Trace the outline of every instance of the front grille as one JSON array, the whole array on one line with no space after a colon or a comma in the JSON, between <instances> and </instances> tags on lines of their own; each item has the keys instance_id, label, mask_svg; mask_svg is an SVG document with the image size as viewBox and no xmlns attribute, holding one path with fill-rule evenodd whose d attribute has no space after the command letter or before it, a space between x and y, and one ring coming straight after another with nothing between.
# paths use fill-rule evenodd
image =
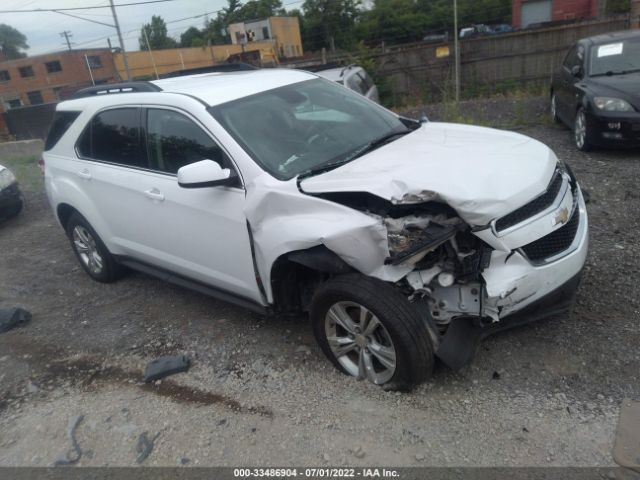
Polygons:
<instances>
[{"instance_id":1,"label":"front grille","mask_svg":"<svg viewBox=\"0 0 640 480\"><path fill-rule=\"evenodd\" d=\"M546 192L523 206L496 221L496 230L501 231L519 223L543 211L552 205L557 197L563 182L563 176L557 170L548 187Z\"/></svg>"},{"instance_id":2,"label":"front grille","mask_svg":"<svg viewBox=\"0 0 640 480\"><path fill-rule=\"evenodd\" d=\"M579 224L579 207L576 205L573 215L565 225L551 233L537 240L522 247L521 248L530 260L535 262L549 258L561 253L569 248L575 239Z\"/></svg>"}]
</instances>

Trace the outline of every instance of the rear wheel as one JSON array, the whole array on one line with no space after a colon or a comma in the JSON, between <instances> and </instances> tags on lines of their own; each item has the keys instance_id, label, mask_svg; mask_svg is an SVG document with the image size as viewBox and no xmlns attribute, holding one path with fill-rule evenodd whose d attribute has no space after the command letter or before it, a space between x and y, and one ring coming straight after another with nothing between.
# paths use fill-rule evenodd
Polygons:
<instances>
[{"instance_id":1,"label":"rear wheel","mask_svg":"<svg viewBox=\"0 0 640 480\"><path fill-rule=\"evenodd\" d=\"M69 238L75 254L83 268L94 280L105 283L110 283L120 278L123 272L123 267L118 264L94 230L84 217L77 213L73 213L69 219L67 225L67 234Z\"/></svg>"},{"instance_id":2,"label":"rear wheel","mask_svg":"<svg viewBox=\"0 0 640 480\"><path fill-rule=\"evenodd\" d=\"M590 141L590 133L586 113L584 108L580 107L576 115L574 122L574 141L576 148L584 152L592 150L592 145Z\"/></svg>"},{"instance_id":3,"label":"rear wheel","mask_svg":"<svg viewBox=\"0 0 640 480\"><path fill-rule=\"evenodd\" d=\"M422 382L432 374L434 362L432 343L425 322L405 297L385 282L358 274L350 274L333 278L319 287L312 300L311 317L314 334L324 353L335 366L344 373L392 389L406 390Z\"/></svg>"}]
</instances>

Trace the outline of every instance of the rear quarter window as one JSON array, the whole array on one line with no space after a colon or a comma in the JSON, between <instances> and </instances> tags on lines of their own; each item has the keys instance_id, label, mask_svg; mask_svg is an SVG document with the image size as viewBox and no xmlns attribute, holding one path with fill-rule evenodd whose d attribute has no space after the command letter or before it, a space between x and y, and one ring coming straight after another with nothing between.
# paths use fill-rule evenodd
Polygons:
<instances>
[{"instance_id":1,"label":"rear quarter window","mask_svg":"<svg viewBox=\"0 0 640 480\"><path fill-rule=\"evenodd\" d=\"M44 150L47 151L53 148L66 132L80 114L82 112L76 111L56 111L48 133L46 138Z\"/></svg>"}]
</instances>

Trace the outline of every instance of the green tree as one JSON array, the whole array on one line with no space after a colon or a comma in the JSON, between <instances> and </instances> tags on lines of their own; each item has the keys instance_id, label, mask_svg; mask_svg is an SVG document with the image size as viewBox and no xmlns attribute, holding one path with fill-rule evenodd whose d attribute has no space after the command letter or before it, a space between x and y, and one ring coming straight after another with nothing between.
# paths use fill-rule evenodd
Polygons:
<instances>
[{"instance_id":1,"label":"green tree","mask_svg":"<svg viewBox=\"0 0 640 480\"><path fill-rule=\"evenodd\" d=\"M412 42L421 40L430 21L429 13L421 10L415 0L375 0L373 8L363 13L357 28L358 38L370 44L376 44L383 41L388 44Z\"/></svg>"},{"instance_id":2,"label":"green tree","mask_svg":"<svg viewBox=\"0 0 640 480\"><path fill-rule=\"evenodd\" d=\"M205 34L204 32L197 28L192 26L182 33L180 37L180 47L189 48L189 47L202 46L207 42L204 40Z\"/></svg>"},{"instance_id":3,"label":"green tree","mask_svg":"<svg viewBox=\"0 0 640 480\"><path fill-rule=\"evenodd\" d=\"M27 55L20 50L28 49L29 45L26 43L27 39L25 35L20 32L16 29L6 24L0 24L0 50L7 59L15 59L24 57Z\"/></svg>"},{"instance_id":4,"label":"green tree","mask_svg":"<svg viewBox=\"0 0 640 480\"><path fill-rule=\"evenodd\" d=\"M173 48L177 47L177 42L172 38L168 36L166 24L162 17L154 15L151 20L151 22L143 25L139 38L139 45L141 50L148 50L147 41L145 37L145 32L148 39L149 46L153 50Z\"/></svg>"},{"instance_id":5,"label":"green tree","mask_svg":"<svg viewBox=\"0 0 640 480\"><path fill-rule=\"evenodd\" d=\"M356 21L360 13L360 0L306 0L303 5L305 32L303 39L304 48L312 51L331 47L331 38L336 48L350 49L356 45L355 27Z\"/></svg>"}]
</instances>

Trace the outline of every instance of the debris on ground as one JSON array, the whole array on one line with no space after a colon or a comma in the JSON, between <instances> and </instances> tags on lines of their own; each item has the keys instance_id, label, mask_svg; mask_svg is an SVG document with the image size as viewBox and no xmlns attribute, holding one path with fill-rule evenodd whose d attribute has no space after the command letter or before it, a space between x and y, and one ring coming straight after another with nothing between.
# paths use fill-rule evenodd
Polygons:
<instances>
[{"instance_id":1,"label":"debris on ground","mask_svg":"<svg viewBox=\"0 0 640 480\"><path fill-rule=\"evenodd\" d=\"M3 333L21 324L26 323L31 320L31 313L24 309L17 307L13 307L9 308L0 308L0 333Z\"/></svg>"},{"instance_id":2,"label":"debris on ground","mask_svg":"<svg viewBox=\"0 0 640 480\"><path fill-rule=\"evenodd\" d=\"M146 431L139 436L138 441L136 446L136 450L139 454L136 460L137 463L140 464L145 461L148 456L152 453L156 439L160 436L160 431L151 439L148 438L148 432Z\"/></svg>"},{"instance_id":3,"label":"debris on ground","mask_svg":"<svg viewBox=\"0 0 640 480\"><path fill-rule=\"evenodd\" d=\"M70 420L67 427L67 434L73 447L67 451L64 456L58 459L54 464L56 466L67 466L76 464L81 458L83 453L76 439L75 434L77 428L83 419L83 415L72 417Z\"/></svg>"},{"instance_id":4,"label":"debris on ground","mask_svg":"<svg viewBox=\"0 0 640 480\"><path fill-rule=\"evenodd\" d=\"M616 432L614 448L612 454L614 461L621 466L640 472L640 403L627 398L623 400L620 411L618 427Z\"/></svg>"},{"instance_id":5,"label":"debris on ground","mask_svg":"<svg viewBox=\"0 0 640 480\"><path fill-rule=\"evenodd\" d=\"M156 359L147 364L144 376L144 382L149 383L174 374L187 371L190 366L190 359L184 355L177 355L173 356L163 356Z\"/></svg>"}]
</instances>

